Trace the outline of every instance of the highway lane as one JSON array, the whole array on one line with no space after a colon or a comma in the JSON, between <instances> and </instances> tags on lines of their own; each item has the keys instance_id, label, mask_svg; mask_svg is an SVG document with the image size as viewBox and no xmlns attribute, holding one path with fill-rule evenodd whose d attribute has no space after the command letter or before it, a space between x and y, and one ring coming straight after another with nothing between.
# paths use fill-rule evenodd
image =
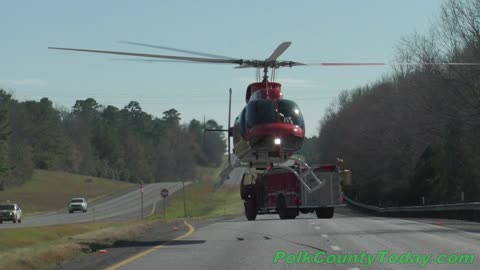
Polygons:
<instances>
[{"instance_id":1,"label":"highway lane","mask_svg":"<svg viewBox=\"0 0 480 270\"><path fill-rule=\"evenodd\" d=\"M239 167L232 170L229 175L229 179L225 180L223 184L225 186L235 187L239 187L243 175L248 169L244 167Z\"/></svg>"},{"instance_id":2,"label":"highway lane","mask_svg":"<svg viewBox=\"0 0 480 270\"><path fill-rule=\"evenodd\" d=\"M28 227L61 224L78 223L89 222L93 221L94 215L96 221L102 221L107 220L111 221L124 220L135 218L140 218L141 214L140 207L141 197L140 188L117 196L112 196L89 204L87 213L76 212L72 214L68 213L67 209L54 213L32 216L23 217L21 224L14 224L7 222L0 224L0 228ZM166 182L162 183L147 184L144 188L144 216L151 214L157 203L161 200L160 191L164 188L168 189L171 195L182 188L182 182ZM190 182L185 182L186 186Z\"/></svg>"},{"instance_id":3,"label":"highway lane","mask_svg":"<svg viewBox=\"0 0 480 270\"><path fill-rule=\"evenodd\" d=\"M228 220L215 222L199 228L189 237L184 239L192 242L192 244L180 241L154 251L119 268L123 270L138 269L346 269L350 270L365 269L480 269L480 224L472 222L424 219L420 220L363 216L345 208L340 210L332 220L315 219L313 215L301 216L295 220L279 220L277 215L259 216L256 222L248 222L242 216ZM289 264L283 259L274 264L274 258L277 251L293 254L304 252L311 254L323 251L328 255L318 258L325 258L331 254L377 254L384 251L400 255L410 252L414 254L431 254L435 258L442 254L475 254L474 264L465 265L445 264L428 264L422 268L417 264L396 264L380 263L379 257L368 267L359 263L353 264L305 264L297 263Z\"/></svg>"}]
</instances>

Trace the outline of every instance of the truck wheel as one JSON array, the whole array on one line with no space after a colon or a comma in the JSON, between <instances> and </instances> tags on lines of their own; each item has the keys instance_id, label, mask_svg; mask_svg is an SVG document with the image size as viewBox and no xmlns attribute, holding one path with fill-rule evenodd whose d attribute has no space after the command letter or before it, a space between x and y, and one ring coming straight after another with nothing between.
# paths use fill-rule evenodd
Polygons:
<instances>
[{"instance_id":1,"label":"truck wheel","mask_svg":"<svg viewBox=\"0 0 480 270\"><path fill-rule=\"evenodd\" d=\"M299 214L298 210L292 209L287 209L287 219L295 219L298 215Z\"/></svg>"},{"instance_id":2,"label":"truck wheel","mask_svg":"<svg viewBox=\"0 0 480 270\"><path fill-rule=\"evenodd\" d=\"M285 200L283 196L279 196L277 199L277 211L279 215L280 219L288 219L289 214L288 211Z\"/></svg>"},{"instance_id":3,"label":"truck wheel","mask_svg":"<svg viewBox=\"0 0 480 270\"><path fill-rule=\"evenodd\" d=\"M317 208L316 211L315 211L318 218L327 219L331 219L333 217L334 213L334 207L319 207L321 208Z\"/></svg>"},{"instance_id":4,"label":"truck wheel","mask_svg":"<svg viewBox=\"0 0 480 270\"><path fill-rule=\"evenodd\" d=\"M14 217L13 222L13 223L17 223L17 221L16 217Z\"/></svg>"},{"instance_id":5,"label":"truck wheel","mask_svg":"<svg viewBox=\"0 0 480 270\"><path fill-rule=\"evenodd\" d=\"M255 220L257 215L257 211L255 201L252 199L248 199L248 200L244 202L245 214L247 220L252 221L250 220Z\"/></svg>"},{"instance_id":6,"label":"truck wheel","mask_svg":"<svg viewBox=\"0 0 480 270\"><path fill-rule=\"evenodd\" d=\"M21 219L20 220L19 218L18 223L21 223Z\"/></svg>"}]
</instances>

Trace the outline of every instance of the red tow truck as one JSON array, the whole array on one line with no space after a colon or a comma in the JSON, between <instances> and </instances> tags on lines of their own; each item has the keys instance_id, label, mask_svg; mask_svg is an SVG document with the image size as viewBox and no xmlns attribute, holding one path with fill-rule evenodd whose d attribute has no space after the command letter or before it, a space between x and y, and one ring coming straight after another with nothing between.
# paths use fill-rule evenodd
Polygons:
<instances>
[{"instance_id":1,"label":"red tow truck","mask_svg":"<svg viewBox=\"0 0 480 270\"><path fill-rule=\"evenodd\" d=\"M310 167L301 161L297 159L292 166L272 166L258 172L251 168L250 173L244 174L240 185L240 193L241 197L244 202L245 211L245 215L248 220L255 220L257 215L278 213L281 219L295 219L300 213L305 214L315 212L318 218L332 218L334 214L335 206L341 205L343 200L341 186L343 184L348 185L351 181L351 175L349 170L340 170L340 163Z\"/></svg>"}]
</instances>

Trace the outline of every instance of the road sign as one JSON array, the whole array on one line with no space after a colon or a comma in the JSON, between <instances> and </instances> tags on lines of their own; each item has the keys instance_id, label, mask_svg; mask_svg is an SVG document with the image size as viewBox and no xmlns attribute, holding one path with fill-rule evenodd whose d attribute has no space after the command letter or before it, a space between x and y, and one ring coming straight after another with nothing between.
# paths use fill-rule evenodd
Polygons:
<instances>
[{"instance_id":1,"label":"road sign","mask_svg":"<svg viewBox=\"0 0 480 270\"><path fill-rule=\"evenodd\" d=\"M168 191L167 189L162 189L161 194L162 197L164 198L168 197L169 192Z\"/></svg>"}]
</instances>

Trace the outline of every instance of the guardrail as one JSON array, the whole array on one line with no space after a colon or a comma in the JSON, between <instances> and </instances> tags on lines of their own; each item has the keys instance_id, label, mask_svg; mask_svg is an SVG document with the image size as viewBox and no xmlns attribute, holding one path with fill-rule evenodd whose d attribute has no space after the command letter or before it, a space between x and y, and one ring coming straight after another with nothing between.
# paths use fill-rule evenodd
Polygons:
<instances>
[{"instance_id":1,"label":"guardrail","mask_svg":"<svg viewBox=\"0 0 480 270\"><path fill-rule=\"evenodd\" d=\"M447 204L415 206L393 207L379 207L356 202L345 196L344 195L344 200L350 205L358 209L372 213L381 216L390 216L413 217L459 219L465 220L480 221L480 202Z\"/></svg>"}]
</instances>

